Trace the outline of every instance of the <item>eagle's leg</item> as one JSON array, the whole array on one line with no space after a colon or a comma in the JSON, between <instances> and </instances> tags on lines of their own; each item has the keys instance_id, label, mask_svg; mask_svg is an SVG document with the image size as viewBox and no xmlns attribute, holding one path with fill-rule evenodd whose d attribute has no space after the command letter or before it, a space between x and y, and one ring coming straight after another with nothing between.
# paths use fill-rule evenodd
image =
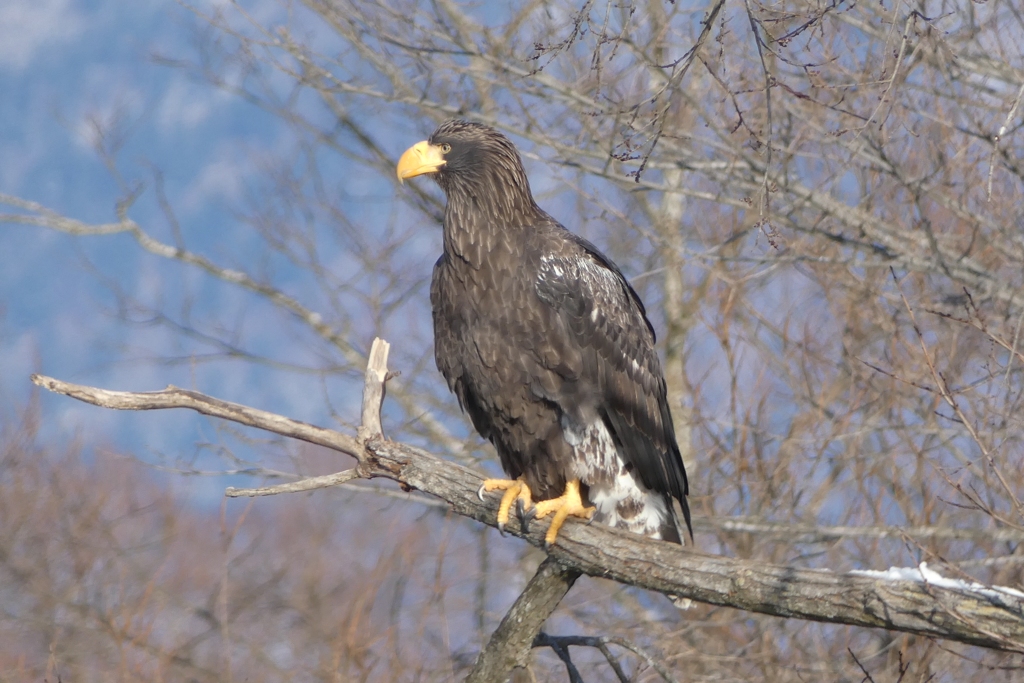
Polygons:
<instances>
[{"instance_id":1,"label":"eagle's leg","mask_svg":"<svg viewBox=\"0 0 1024 683\"><path fill-rule=\"evenodd\" d=\"M509 512L514 501L517 505L517 509L521 515L532 507L532 493L522 477L515 480L495 479L485 479L478 491L478 497L482 500L483 493L495 490L505 490L499 506L497 517L499 531L503 533L509 518Z\"/></svg>"},{"instance_id":2,"label":"eagle's leg","mask_svg":"<svg viewBox=\"0 0 1024 683\"><path fill-rule=\"evenodd\" d=\"M539 502L535 505L535 518L542 518L554 512L554 517L545 536L545 547L549 547L554 544L559 530L570 515L584 519L590 520L595 511L595 507L584 507L580 493L580 479L574 479L567 482L564 493L560 497Z\"/></svg>"}]
</instances>

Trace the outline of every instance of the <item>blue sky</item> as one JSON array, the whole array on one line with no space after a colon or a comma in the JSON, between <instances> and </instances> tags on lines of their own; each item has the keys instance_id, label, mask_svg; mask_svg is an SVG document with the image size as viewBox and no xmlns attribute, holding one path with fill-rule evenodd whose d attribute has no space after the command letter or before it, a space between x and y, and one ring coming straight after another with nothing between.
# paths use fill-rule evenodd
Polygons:
<instances>
[{"instance_id":1,"label":"blue sky","mask_svg":"<svg viewBox=\"0 0 1024 683\"><path fill-rule=\"evenodd\" d=\"M0 158L0 191L39 203L75 219L97 224L115 220L115 203L140 182L145 190L129 213L150 235L170 243L175 238L156 198L157 172L189 248L228 266L244 266L261 245L238 220L238 208L259 192L259 171L269 163L292 154L296 139L279 120L247 103L190 77L186 70L157 63L153 55L179 60L195 60L196 19L175 2L73 2L62 0L11 0L0 7ZM23 405L30 394L29 373L37 371L71 381L121 389L153 390L172 382L321 422L329 419L327 398L317 379L256 369L235 361L165 365L150 361L159 355L185 359L199 348L150 325L126 325L120 318L114 291L121 290L148 304L175 312L185 308L208 323L223 314L228 324L239 320L259 351L285 350L287 360L317 366L316 358L253 299L198 272L143 253L127 235L76 238L33 226L0 225L0 397L11 410ZM49 435L82 434L87 442L108 444L144 454L175 456L214 436L212 424L183 413L144 416L99 410L59 396L41 397ZM350 190L356 203L362 194L377 192L377 201L360 203L359 214L371 216L390 211L379 195L391 187L359 175ZM300 274L291 275L285 264L271 263L275 284L305 296ZM120 179L116 181L96 150L99 143L114 149ZM330 402L343 413L350 392L339 389ZM249 7L258 15L282 11L272 2ZM99 127L124 133L120 140L99 140Z\"/></svg>"}]
</instances>

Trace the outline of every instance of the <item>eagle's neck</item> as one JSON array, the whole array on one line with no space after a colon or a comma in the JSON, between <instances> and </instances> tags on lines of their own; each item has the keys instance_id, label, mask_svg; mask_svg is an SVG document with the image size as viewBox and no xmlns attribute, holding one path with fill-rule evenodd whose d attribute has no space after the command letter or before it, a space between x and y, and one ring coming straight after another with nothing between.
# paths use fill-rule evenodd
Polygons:
<instances>
[{"instance_id":1,"label":"eagle's neck","mask_svg":"<svg viewBox=\"0 0 1024 683\"><path fill-rule=\"evenodd\" d=\"M480 175L470 180L460 177L448 178L441 184L448 198L444 221L444 250L476 269L498 260L509 264L509 257L521 255L523 242L546 215L534 202L524 173L513 179L501 177L496 173Z\"/></svg>"}]
</instances>

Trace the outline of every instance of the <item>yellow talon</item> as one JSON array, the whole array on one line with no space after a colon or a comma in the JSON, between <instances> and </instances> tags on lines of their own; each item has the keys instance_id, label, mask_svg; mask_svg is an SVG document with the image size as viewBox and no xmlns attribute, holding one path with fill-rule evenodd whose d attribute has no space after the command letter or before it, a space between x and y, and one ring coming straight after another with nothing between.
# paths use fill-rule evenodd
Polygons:
<instances>
[{"instance_id":1,"label":"yellow talon","mask_svg":"<svg viewBox=\"0 0 1024 683\"><path fill-rule=\"evenodd\" d=\"M580 483L578 478L567 482L563 495L557 498L539 502L536 505L535 517L542 518L554 512L554 517L545 536L545 547L549 547L554 544L558 533L565 521L570 515L584 519L589 520L595 512L595 507L584 507L579 490Z\"/></svg>"},{"instance_id":2,"label":"yellow talon","mask_svg":"<svg viewBox=\"0 0 1024 683\"><path fill-rule=\"evenodd\" d=\"M509 514L512 504L516 501L522 501L522 511L528 511L532 506L532 493L522 477L515 480L495 479L485 479L478 492L478 497L482 498L482 493L497 490L505 490L497 514L498 529L503 533L509 518Z\"/></svg>"}]
</instances>

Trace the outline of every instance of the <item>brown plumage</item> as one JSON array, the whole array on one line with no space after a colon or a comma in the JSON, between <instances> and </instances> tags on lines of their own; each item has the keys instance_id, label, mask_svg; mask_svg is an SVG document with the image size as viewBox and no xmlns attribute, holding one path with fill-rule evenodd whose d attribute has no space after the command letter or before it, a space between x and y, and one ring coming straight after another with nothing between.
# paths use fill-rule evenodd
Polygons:
<instances>
[{"instance_id":1,"label":"brown plumage","mask_svg":"<svg viewBox=\"0 0 1024 683\"><path fill-rule=\"evenodd\" d=\"M444 253L435 265L431 289L437 365L479 433L493 443L510 478L523 480L537 501L560 497L569 482L579 479L583 505L595 505L595 520L665 540L682 542L671 500L679 501L688 530L687 481L667 403L665 382L654 346L655 334L638 296L615 265L588 241L571 233L536 205L517 150L505 136L485 125L455 120L443 124L425 141L408 150L398 165L400 179L431 173L447 196L443 235ZM510 488L505 482L489 488Z\"/></svg>"}]
</instances>

